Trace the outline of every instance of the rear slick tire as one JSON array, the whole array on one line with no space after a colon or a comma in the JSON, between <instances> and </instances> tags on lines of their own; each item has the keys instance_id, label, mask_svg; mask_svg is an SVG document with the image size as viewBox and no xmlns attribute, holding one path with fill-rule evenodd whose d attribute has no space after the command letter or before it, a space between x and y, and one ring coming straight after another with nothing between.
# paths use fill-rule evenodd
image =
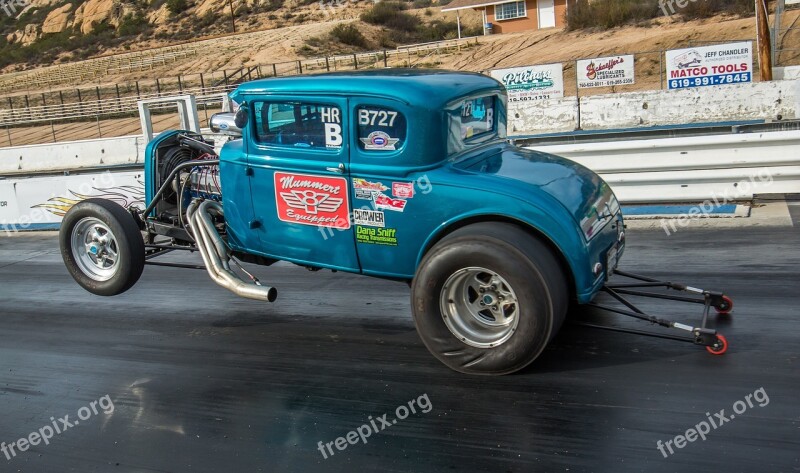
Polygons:
<instances>
[{"instance_id":1,"label":"rear slick tire","mask_svg":"<svg viewBox=\"0 0 800 473\"><path fill-rule=\"evenodd\" d=\"M566 274L549 247L515 224L486 222L470 225L455 231L438 242L424 257L412 284L411 302L415 324L422 341L434 356L453 370L467 374L504 375L523 369L538 357L562 325L568 308L569 294Z\"/></svg>"}]
</instances>

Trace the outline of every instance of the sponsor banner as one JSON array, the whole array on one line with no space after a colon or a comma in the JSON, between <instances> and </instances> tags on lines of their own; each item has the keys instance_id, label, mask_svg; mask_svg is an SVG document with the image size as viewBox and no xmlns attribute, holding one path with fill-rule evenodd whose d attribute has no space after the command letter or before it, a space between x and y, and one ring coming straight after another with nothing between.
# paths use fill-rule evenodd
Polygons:
<instances>
[{"instance_id":1,"label":"sponsor banner","mask_svg":"<svg viewBox=\"0 0 800 473\"><path fill-rule=\"evenodd\" d=\"M501 82L507 89L509 102L533 101L564 97L563 67L561 63L500 69L491 71L491 76Z\"/></svg>"},{"instance_id":2,"label":"sponsor banner","mask_svg":"<svg viewBox=\"0 0 800 473\"><path fill-rule=\"evenodd\" d=\"M577 61L578 85L579 88L587 88L634 84L634 55L621 55L619 56L613 56L581 60Z\"/></svg>"},{"instance_id":3,"label":"sponsor banner","mask_svg":"<svg viewBox=\"0 0 800 473\"><path fill-rule=\"evenodd\" d=\"M396 182L392 182L392 193L395 197L405 199L413 198L414 194L414 186L413 182L408 183Z\"/></svg>"},{"instance_id":4,"label":"sponsor banner","mask_svg":"<svg viewBox=\"0 0 800 473\"><path fill-rule=\"evenodd\" d=\"M385 216L384 212L364 209L355 209L353 212L353 222L358 225L362 225L376 227L385 227Z\"/></svg>"},{"instance_id":5,"label":"sponsor banner","mask_svg":"<svg viewBox=\"0 0 800 473\"><path fill-rule=\"evenodd\" d=\"M403 199L394 199L382 193L373 193L373 206L377 209L390 210L392 211L403 212L406 205L407 201Z\"/></svg>"},{"instance_id":6,"label":"sponsor banner","mask_svg":"<svg viewBox=\"0 0 800 473\"><path fill-rule=\"evenodd\" d=\"M275 172L274 177L274 182L276 193L277 212L279 221L324 227L331 227L342 230L350 228L348 209L348 185L345 178L339 177L308 175L291 173Z\"/></svg>"},{"instance_id":7,"label":"sponsor banner","mask_svg":"<svg viewBox=\"0 0 800 473\"><path fill-rule=\"evenodd\" d=\"M356 239L358 243L372 244L390 246L397 246L397 230L393 228L374 228L356 225Z\"/></svg>"},{"instance_id":8,"label":"sponsor banner","mask_svg":"<svg viewBox=\"0 0 800 473\"><path fill-rule=\"evenodd\" d=\"M752 42L745 42L731 43L709 46L666 51L666 68L668 88L673 89L752 82Z\"/></svg>"}]
</instances>

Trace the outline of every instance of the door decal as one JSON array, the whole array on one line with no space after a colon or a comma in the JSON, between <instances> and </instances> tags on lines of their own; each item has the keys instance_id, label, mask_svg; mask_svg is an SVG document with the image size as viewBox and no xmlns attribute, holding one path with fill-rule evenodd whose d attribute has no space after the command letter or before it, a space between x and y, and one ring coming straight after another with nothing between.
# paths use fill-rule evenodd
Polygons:
<instances>
[{"instance_id":1,"label":"door decal","mask_svg":"<svg viewBox=\"0 0 800 473\"><path fill-rule=\"evenodd\" d=\"M350 224L348 209L348 187L347 180L342 177L320 176L291 173L275 172L274 179L278 217L280 221L322 227L330 227L341 230L350 229Z\"/></svg>"}]
</instances>

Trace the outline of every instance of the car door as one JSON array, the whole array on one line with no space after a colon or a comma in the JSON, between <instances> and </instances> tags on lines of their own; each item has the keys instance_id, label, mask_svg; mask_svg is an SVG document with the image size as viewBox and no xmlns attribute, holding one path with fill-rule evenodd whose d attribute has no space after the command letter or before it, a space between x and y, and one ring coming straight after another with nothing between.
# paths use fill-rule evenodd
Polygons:
<instances>
[{"instance_id":1,"label":"car door","mask_svg":"<svg viewBox=\"0 0 800 473\"><path fill-rule=\"evenodd\" d=\"M262 100L250 101L251 145L248 149L248 164L251 170L251 191L254 214L258 223L253 231L259 232L263 253L270 256L303 264L353 271L360 270L355 250L354 235L350 219L350 205L348 176L349 152L347 140L347 125L344 112L347 108L347 100L342 98L310 97L299 100L295 97L267 97Z\"/></svg>"}]
</instances>

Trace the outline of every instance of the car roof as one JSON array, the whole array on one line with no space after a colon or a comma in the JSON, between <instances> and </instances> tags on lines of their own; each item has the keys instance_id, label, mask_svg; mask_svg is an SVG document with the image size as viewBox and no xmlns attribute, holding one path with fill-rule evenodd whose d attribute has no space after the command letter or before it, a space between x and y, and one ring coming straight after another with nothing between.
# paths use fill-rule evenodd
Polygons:
<instances>
[{"instance_id":1,"label":"car roof","mask_svg":"<svg viewBox=\"0 0 800 473\"><path fill-rule=\"evenodd\" d=\"M374 69L370 70L327 73L262 79L242 84L230 96L238 102L244 101L246 95L278 95L317 94L355 96L359 95L378 96L403 100L411 105L432 109L440 108L453 100L470 94L495 91L502 92L504 87L496 80L488 76L476 73L440 70L410 69Z\"/></svg>"}]
</instances>

